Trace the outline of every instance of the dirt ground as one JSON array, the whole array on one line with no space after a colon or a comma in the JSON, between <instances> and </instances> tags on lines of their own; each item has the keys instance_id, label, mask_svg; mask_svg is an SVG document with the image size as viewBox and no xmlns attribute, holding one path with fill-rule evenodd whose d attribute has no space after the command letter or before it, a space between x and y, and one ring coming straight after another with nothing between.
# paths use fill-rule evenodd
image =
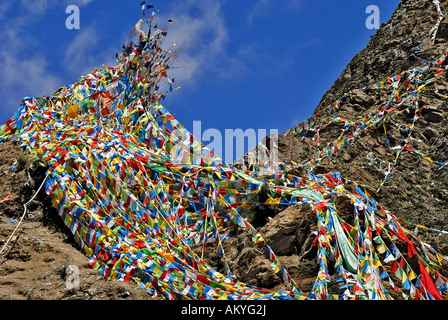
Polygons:
<instances>
[{"instance_id":1,"label":"dirt ground","mask_svg":"<svg viewBox=\"0 0 448 320\"><path fill-rule=\"evenodd\" d=\"M48 207L47 196L42 188L35 200L28 206L29 210L8 244L5 248L5 244L18 224L24 212L23 204L27 202L32 197L39 187L30 176L41 176L45 173L42 168L34 171L30 168L30 161L15 143L0 144L0 200L9 199L0 203L0 250L4 249L0 256L0 300L144 300L152 298L145 290L136 289L137 285L132 280L127 283L116 281L109 281L90 266L87 257L77 249L65 227L59 220L58 216ZM16 168L15 172L10 171L13 164Z\"/></svg>"}]
</instances>

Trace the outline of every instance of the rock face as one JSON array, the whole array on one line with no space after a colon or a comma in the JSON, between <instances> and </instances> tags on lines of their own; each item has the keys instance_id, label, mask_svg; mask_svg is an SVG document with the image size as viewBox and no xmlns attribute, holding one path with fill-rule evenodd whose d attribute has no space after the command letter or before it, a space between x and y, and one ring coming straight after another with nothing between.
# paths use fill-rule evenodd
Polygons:
<instances>
[{"instance_id":1,"label":"rock face","mask_svg":"<svg viewBox=\"0 0 448 320\"><path fill-rule=\"evenodd\" d=\"M448 42L448 21L443 20L437 33L436 42L432 44L429 32L438 19L438 14L432 0L419 1L413 0L403 0L399 4L389 21L382 24L367 46L353 58L332 86L324 95L316 110L318 111L330 104L351 90L361 88L398 74L425 61L429 62L438 58L446 49ZM447 1L441 1L442 10L446 10Z\"/></svg>"},{"instance_id":2,"label":"rock face","mask_svg":"<svg viewBox=\"0 0 448 320\"><path fill-rule=\"evenodd\" d=\"M417 83L409 69L436 61L443 53L448 43L448 22L443 20L434 43L427 34L439 17L431 0L403 0L388 23L383 24L365 49L354 58L322 99L309 123L311 127L299 132L293 130L279 137L279 158L287 164L295 164L287 171L295 176L304 177L310 172L316 174L339 171L343 177L360 185L384 207L413 228L418 225L415 232L444 256L448 254L448 236L421 227L448 230L448 222L445 217L448 207L448 167L441 166L448 161L448 109L446 104L448 79L444 63L420 69ZM13 299L148 299L148 293L125 283L108 281L89 268L84 256L73 248L69 236L64 233L64 225L50 219L52 212L48 201L39 196L31 205L32 209L0 268L0 298ZM309 204L285 206L261 204L253 219L263 238L301 290L309 293L315 284L320 261L316 261L318 234L316 216ZM43 177L43 172L31 170L24 154L12 143L0 145L0 201L12 195L9 199L0 203L0 232L3 240L10 234L22 212L22 205L36 190ZM237 228L232 237L223 241L223 248L231 271L239 280L253 286L277 290L290 290L289 284L284 281L279 271L275 271L264 250L264 244L254 241L252 233ZM339 214L347 224L354 225L354 204L348 199L332 193L332 198ZM83 274L80 290L68 290L62 270L69 264L80 266ZM214 239L206 243L206 251L202 253L202 243L193 248L211 266L220 272L224 270L221 259L216 257ZM328 295L340 295L344 285L329 265ZM328 114L327 106L336 102L338 107L336 113ZM411 86L418 95L408 95ZM394 299L403 298L398 293L392 292ZM350 191L352 185L346 180L345 188ZM442 9L448 9L448 1L443 1ZM386 114L388 121L376 122ZM269 198L260 196L260 202L264 203ZM416 271L419 265L412 265ZM383 280L385 286L390 284Z\"/></svg>"},{"instance_id":3,"label":"rock face","mask_svg":"<svg viewBox=\"0 0 448 320\"><path fill-rule=\"evenodd\" d=\"M398 6L389 22L383 24L365 48L355 56L321 100L311 120L313 130L279 136L279 157L283 162L307 163L328 147L333 147L361 128L364 123L367 127L374 121L379 109L387 105L387 109L396 108L389 113L390 119L376 127L369 127L340 148L329 157L325 156L311 168L313 173L338 171L345 177L370 188L370 194L389 210L409 225L416 224L441 230L448 230L448 221L444 218L448 208L448 166L442 167L448 160L448 137L447 133L448 117L448 107L446 101L448 78L445 69L446 63L436 64L438 58L442 56L448 45L448 21L443 18L433 43L429 33L439 17L433 1L403 0ZM370 85L377 83L393 83L397 74L404 83L412 69L424 65L431 66L423 71L420 81L424 87L415 99L402 96L403 100L390 103L395 88L386 85L378 89ZM448 236L436 232L426 232L429 243L444 251ZM328 106L335 106L335 102L339 107L334 114L328 115ZM442 12L448 11L448 1L440 1ZM396 151L405 146L412 152ZM420 108L415 116L415 104ZM349 128L344 128L350 122Z\"/></svg>"},{"instance_id":4,"label":"rock face","mask_svg":"<svg viewBox=\"0 0 448 320\"><path fill-rule=\"evenodd\" d=\"M45 193L41 191L32 203L28 207L27 214L0 257L0 300L114 300L151 299L151 295L143 290L137 290L134 283L125 283L117 281L109 281L90 266L84 254L77 249L69 230L62 224ZM0 144L0 251L4 246L7 240L13 232L24 211L23 205L36 193L45 174L45 169L37 167L33 170L29 159L15 143L9 142ZM70 276L74 273L66 270L69 265L78 267L79 274L79 282L72 281Z\"/></svg>"},{"instance_id":5,"label":"rock face","mask_svg":"<svg viewBox=\"0 0 448 320\"><path fill-rule=\"evenodd\" d=\"M296 281L298 286L305 291L310 291L315 279L318 268L315 262L317 248L313 244L315 237L316 222L311 210L303 208L299 205L293 205L282 211L269 221L260 231L267 243L276 254L281 263L287 267L290 274ZM282 282L281 277L273 271L269 261L263 253L263 246L254 244L250 234L246 232L227 240L224 244L224 249L230 262L230 269L240 280L256 286L278 290L289 290L288 284ZM213 250L211 243L209 248Z\"/></svg>"},{"instance_id":6,"label":"rock face","mask_svg":"<svg viewBox=\"0 0 448 320\"><path fill-rule=\"evenodd\" d=\"M448 79L445 62L438 65L437 61L444 53L448 44L448 20L442 20L434 42L428 34L439 18L435 5L432 1L402 0L389 22L383 24L365 49L355 56L333 85L323 97L309 121L311 130L291 130L278 137L279 159L289 165L294 165L289 174L306 177L309 170L316 175L337 171L344 177L364 186L366 191L423 239L442 254L448 254L448 235L436 231L448 230L448 221L445 217L448 207L448 166L443 166L448 160L448 107L446 101L448 93ZM315 239L316 223L311 211L299 206L292 206L275 215L260 231L303 291L310 290L315 279L312 275L317 273ZM261 253L251 247L250 235L246 235L248 244L240 250L233 249L236 243L229 241L226 248L235 262L233 267L237 275L244 276L253 264L262 265ZM408 71L424 65L430 66L422 71L418 84L425 86L414 99L408 99L398 86L410 79ZM336 200L338 210L350 224L353 220L353 205L342 198ZM263 279L255 276L251 278L252 283L258 285L264 284L277 289L281 286L270 274ZM391 119L376 127L371 126L382 107ZM340 292L336 281L328 289L330 294ZM448 1L440 1L442 11L448 10ZM349 140L342 148L330 149L345 140ZM325 107L338 105L334 114ZM393 101L392 97L396 92L403 99ZM331 156L322 155L323 150L332 150ZM383 81L383 86L370 86ZM393 299L402 299L397 293ZM364 124L368 129L355 131L362 128Z\"/></svg>"}]
</instances>

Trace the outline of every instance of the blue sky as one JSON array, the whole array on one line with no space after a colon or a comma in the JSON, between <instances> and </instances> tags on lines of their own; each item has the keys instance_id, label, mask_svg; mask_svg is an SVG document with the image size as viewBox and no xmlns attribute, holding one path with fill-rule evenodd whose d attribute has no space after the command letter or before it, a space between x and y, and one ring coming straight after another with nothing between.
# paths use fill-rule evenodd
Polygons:
<instances>
[{"instance_id":1,"label":"blue sky","mask_svg":"<svg viewBox=\"0 0 448 320\"><path fill-rule=\"evenodd\" d=\"M350 61L367 43L376 30L366 29L366 6L375 5L379 6L381 22L387 22L399 0L316 1L294 0L150 0L155 7L161 25L166 26L168 17L174 21L170 28L167 42L187 42L176 64L179 68L170 74L183 89L169 94L163 104L188 130L193 131L193 121L201 121L202 131L212 128L222 131L226 129L259 129L285 131L310 116L322 97ZM141 16L140 0L7 0L0 3L0 93L0 124L9 119L17 109L23 97L49 95L60 86L72 84L81 76L102 65L115 65L115 54L128 39L130 31ZM77 5L80 9L80 30L68 30L65 25L67 5Z\"/></svg>"}]
</instances>

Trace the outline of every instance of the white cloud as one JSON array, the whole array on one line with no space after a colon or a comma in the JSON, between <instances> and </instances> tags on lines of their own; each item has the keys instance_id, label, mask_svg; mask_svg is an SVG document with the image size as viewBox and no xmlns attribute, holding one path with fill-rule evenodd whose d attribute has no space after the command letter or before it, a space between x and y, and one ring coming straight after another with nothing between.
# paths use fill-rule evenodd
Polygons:
<instances>
[{"instance_id":1,"label":"white cloud","mask_svg":"<svg viewBox=\"0 0 448 320\"><path fill-rule=\"evenodd\" d=\"M302 1L303 0L290 0L288 3L288 4L290 8L301 9L303 4Z\"/></svg>"},{"instance_id":2,"label":"white cloud","mask_svg":"<svg viewBox=\"0 0 448 320\"><path fill-rule=\"evenodd\" d=\"M219 0L187 0L180 6L174 7L171 11L166 14L167 18L160 18L160 24L163 24L168 18L173 20L173 24L169 25L168 34L164 46L169 47L174 43L180 45L184 45L184 50L180 54L175 65L181 67L179 71L174 73L177 80L184 81L189 81L201 73L210 72L224 73L225 67L225 63L229 61L226 51L226 46L229 40L228 30L225 25Z\"/></svg>"},{"instance_id":3,"label":"white cloud","mask_svg":"<svg viewBox=\"0 0 448 320\"><path fill-rule=\"evenodd\" d=\"M44 55L34 50L38 40L29 35L30 26L41 19L49 6L55 3L55 0L21 0L19 7L21 14L16 17L3 20L2 32L0 34L0 76L0 94L4 97L2 101L2 113L11 115L17 108L24 96L36 96L49 95L57 89L61 82L58 76L48 71L49 67L49 63ZM11 2L5 2L0 5L0 16L8 17L8 12L11 7Z\"/></svg>"},{"instance_id":4,"label":"white cloud","mask_svg":"<svg viewBox=\"0 0 448 320\"><path fill-rule=\"evenodd\" d=\"M21 0L21 4L24 9L25 15L22 15L23 18L27 18L28 22L37 20L41 18L47 12L48 8L49 8L58 4L58 0Z\"/></svg>"},{"instance_id":5,"label":"white cloud","mask_svg":"<svg viewBox=\"0 0 448 320\"><path fill-rule=\"evenodd\" d=\"M9 10L12 7L13 3L12 1L8 2L4 2L0 3L0 20L4 19L4 18L6 14Z\"/></svg>"},{"instance_id":6,"label":"white cloud","mask_svg":"<svg viewBox=\"0 0 448 320\"><path fill-rule=\"evenodd\" d=\"M271 0L258 0L255 4L250 10L248 16L247 22L248 24L252 24L253 20L256 18L261 17L267 15L270 11L272 6L271 4Z\"/></svg>"},{"instance_id":7,"label":"white cloud","mask_svg":"<svg viewBox=\"0 0 448 320\"><path fill-rule=\"evenodd\" d=\"M4 113L6 109L14 110L20 102L24 95L31 96L37 96L48 95L66 82L70 75L76 77L92 71L94 67L99 66L103 63L114 63L114 51L104 49L98 53L99 37L93 26L83 28L68 46L64 58L65 65L67 72L63 74L56 74L51 71L51 64L44 52L38 51L39 39L35 38L31 30L45 18L50 7L59 4L58 0L23 0L15 4L20 11L20 15L8 18L9 12L14 5L14 1L0 2L0 17L8 19L2 21L2 31L0 35L0 93L5 97L7 105L2 107ZM81 6L88 4L94 0L65 0L61 8L67 3L76 3Z\"/></svg>"},{"instance_id":8,"label":"white cloud","mask_svg":"<svg viewBox=\"0 0 448 320\"><path fill-rule=\"evenodd\" d=\"M90 4L94 0L65 0L64 3L64 4L68 6L69 5L86 6Z\"/></svg>"},{"instance_id":9,"label":"white cloud","mask_svg":"<svg viewBox=\"0 0 448 320\"><path fill-rule=\"evenodd\" d=\"M85 6L83 5L87 5L93 1L94 0L80 0L80 5Z\"/></svg>"},{"instance_id":10,"label":"white cloud","mask_svg":"<svg viewBox=\"0 0 448 320\"><path fill-rule=\"evenodd\" d=\"M43 56L36 55L30 58L19 58L13 53L8 54L8 53L4 51L0 53L0 67L2 71L2 78L8 80L2 84L7 88L12 89L19 86L24 90L29 92L28 96L33 96L46 94L48 95L58 88L59 82L60 82L57 76L52 75L47 72L48 62Z\"/></svg>"},{"instance_id":11,"label":"white cloud","mask_svg":"<svg viewBox=\"0 0 448 320\"><path fill-rule=\"evenodd\" d=\"M17 47L9 46L9 50L4 50L0 51L0 56L1 84L0 93L4 99L2 99L1 112L9 117L16 111L21 101L25 96L38 97L52 94L61 84L61 79L48 71L49 63L44 56L37 54L27 57L21 56Z\"/></svg>"},{"instance_id":12,"label":"white cloud","mask_svg":"<svg viewBox=\"0 0 448 320\"><path fill-rule=\"evenodd\" d=\"M70 41L65 50L63 59L65 68L71 76L76 77L90 73L96 68L100 68L103 64L109 66L113 66L116 64L114 48L107 47L101 40L101 34L98 30L96 24L82 27L72 41Z\"/></svg>"},{"instance_id":13,"label":"white cloud","mask_svg":"<svg viewBox=\"0 0 448 320\"><path fill-rule=\"evenodd\" d=\"M65 51L64 60L64 64L66 68L70 71L75 71L82 72L81 69L85 69L89 65L90 65L93 59L91 50L98 44L99 39L95 31L94 27L90 26L91 27L85 27L78 31L78 35L71 41Z\"/></svg>"},{"instance_id":14,"label":"white cloud","mask_svg":"<svg viewBox=\"0 0 448 320\"><path fill-rule=\"evenodd\" d=\"M94 0L63 0L62 4L66 6L73 5L81 7L89 5ZM60 0L59 1L60 3Z\"/></svg>"},{"instance_id":15,"label":"white cloud","mask_svg":"<svg viewBox=\"0 0 448 320\"><path fill-rule=\"evenodd\" d=\"M248 13L247 24L252 24L256 18L264 18L274 14L275 12L287 10L288 11L302 9L302 0L297 0L281 1L281 6L278 5L280 1L266 0L257 0L255 4L251 8Z\"/></svg>"}]
</instances>

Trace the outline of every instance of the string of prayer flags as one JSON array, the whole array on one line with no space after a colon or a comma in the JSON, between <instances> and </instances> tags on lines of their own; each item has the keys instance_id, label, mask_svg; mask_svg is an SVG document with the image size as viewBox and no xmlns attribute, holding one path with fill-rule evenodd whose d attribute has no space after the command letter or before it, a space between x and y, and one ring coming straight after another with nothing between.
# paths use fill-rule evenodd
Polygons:
<instances>
[{"instance_id":1,"label":"string of prayer flags","mask_svg":"<svg viewBox=\"0 0 448 320\"><path fill-rule=\"evenodd\" d=\"M45 97L24 99L13 117L0 127L0 141L17 141L33 160L46 165L48 177L44 188L55 209L94 269L111 281L134 281L139 288L168 299L228 300L281 299L311 300L362 299L393 299L392 292L400 292L404 299L443 299L447 290L446 259L402 226L398 219L382 207L361 187L343 178L340 173L296 176L289 173L294 166L285 165L260 145L261 152L250 159L256 168L265 168L273 160L275 170L245 170L226 164L198 141L161 103L165 95L173 89L173 80L167 76L178 53L175 48L162 49L167 30L158 29L146 35L140 32L139 42L127 45L117 57L117 66L97 69L70 86L64 87ZM263 187L271 196L264 204L274 206L300 205L311 212L316 221L315 241L318 271L310 292L304 292L288 271L288 267L250 221L250 213L259 203L253 203L254 198ZM254 244L261 247L274 272L289 287L289 291L261 288L242 282L233 274L225 252L225 240L235 236L234 231L238 227L250 233ZM381 127L385 120L394 117L389 104L384 104L372 118L353 123L338 117L326 124L344 123L344 129L356 128L354 135L340 136L334 145L325 147L309 163L314 164L336 152L369 129ZM320 132L313 127L318 119L334 117L341 104L337 102L291 132L300 134L304 131ZM410 71L413 75L403 92L414 99L422 86L418 68ZM213 245L222 267L216 270L206 261L207 245ZM353 206L353 219L347 220L347 213L341 214L336 199L345 200ZM400 85L394 85L396 78L388 84L393 92L399 92ZM400 151L416 152L408 143ZM338 283L340 292L336 293L329 287ZM144 1L141 5L143 10L153 7ZM144 21L139 21L136 29L143 30ZM398 101L399 96L394 93L391 99ZM398 247L407 249L401 253Z\"/></svg>"}]
</instances>

